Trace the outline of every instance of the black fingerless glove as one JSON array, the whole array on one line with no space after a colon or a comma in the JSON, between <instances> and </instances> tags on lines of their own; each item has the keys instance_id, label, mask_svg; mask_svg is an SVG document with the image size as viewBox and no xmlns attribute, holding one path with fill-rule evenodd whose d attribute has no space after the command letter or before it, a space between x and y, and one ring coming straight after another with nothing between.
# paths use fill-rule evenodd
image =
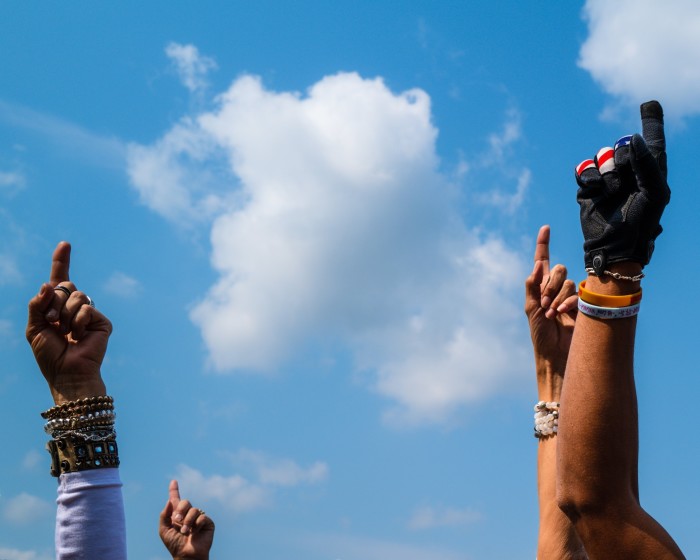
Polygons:
<instances>
[{"instance_id":1,"label":"black fingerless glove","mask_svg":"<svg viewBox=\"0 0 700 560\"><path fill-rule=\"evenodd\" d=\"M621 138L614 148L614 165L603 165L598 159L602 152L595 159L584 162L576 168L576 179L579 186L577 197L584 240L584 260L586 268L592 268L599 277L610 263L633 261L646 265L651 259L656 239L662 230L660 220L665 207L670 199L670 190L667 181L667 170L662 106L655 100L641 105L641 113L643 137L638 134Z\"/></svg>"}]
</instances>

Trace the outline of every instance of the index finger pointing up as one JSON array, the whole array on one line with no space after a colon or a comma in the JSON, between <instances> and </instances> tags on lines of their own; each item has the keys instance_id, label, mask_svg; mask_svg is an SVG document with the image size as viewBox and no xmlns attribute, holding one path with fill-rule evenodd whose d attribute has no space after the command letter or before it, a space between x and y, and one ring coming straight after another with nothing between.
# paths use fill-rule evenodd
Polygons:
<instances>
[{"instance_id":1,"label":"index finger pointing up","mask_svg":"<svg viewBox=\"0 0 700 560\"><path fill-rule=\"evenodd\" d=\"M169 487L169 499L175 508L181 500L179 490L179 486L177 480L171 480Z\"/></svg>"},{"instance_id":2,"label":"index finger pointing up","mask_svg":"<svg viewBox=\"0 0 700 560\"><path fill-rule=\"evenodd\" d=\"M53 253L50 280L50 285L55 286L62 282L69 281L70 256L71 250L71 245L63 240L57 246Z\"/></svg>"},{"instance_id":3,"label":"index finger pointing up","mask_svg":"<svg viewBox=\"0 0 700 560\"><path fill-rule=\"evenodd\" d=\"M642 135L654 157L657 158L663 152L665 152L666 147L664 127L663 109L658 101L652 100L641 105L640 110L642 122Z\"/></svg>"},{"instance_id":4,"label":"index finger pointing up","mask_svg":"<svg viewBox=\"0 0 700 560\"><path fill-rule=\"evenodd\" d=\"M549 249L550 235L550 225L543 225L540 229L538 233L534 258L535 263L541 261L543 266L543 276L548 276L550 269L549 263L550 259Z\"/></svg>"}]
</instances>

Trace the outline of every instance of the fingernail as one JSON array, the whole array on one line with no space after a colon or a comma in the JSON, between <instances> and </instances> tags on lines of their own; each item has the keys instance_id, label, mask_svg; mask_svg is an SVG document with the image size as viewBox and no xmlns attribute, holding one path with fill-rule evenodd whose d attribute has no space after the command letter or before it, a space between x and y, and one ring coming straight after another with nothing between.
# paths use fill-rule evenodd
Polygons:
<instances>
[{"instance_id":1,"label":"fingernail","mask_svg":"<svg viewBox=\"0 0 700 560\"><path fill-rule=\"evenodd\" d=\"M567 311L567 305L562 303L557 309L557 310L559 313L563 313L563 312Z\"/></svg>"},{"instance_id":2,"label":"fingernail","mask_svg":"<svg viewBox=\"0 0 700 560\"><path fill-rule=\"evenodd\" d=\"M544 308L548 308L550 305L552 300L551 299L549 296L544 296L541 301L541 306Z\"/></svg>"},{"instance_id":3,"label":"fingernail","mask_svg":"<svg viewBox=\"0 0 700 560\"><path fill-rule=\"evenodd\" d=\"M39 295L42 296L43 296L46 291L46 285L42 285L40 289Z\"/></svg>"},{"instance_id":4,"label":"fingernail","mask_svg":"<svg viewBox=\"0 0 700 560\"><path fill-rule=\"evenodd\" d=\"M55 322L58 318L58 314L56 310L55 309L51 309L46 315L46 319L50 322Z\"/></svg>"},{"instance_id":5,"label":"fingernail","mask_svg":"<svg viewBox=\"0 0 700 560\"><path fill-rule=\"evenodd\" d=\"M190 531L190 529L188 525L183 525L181 529L181 533L184 534L188 534Z\"/></svg>"},{"instance_id":6,"label":"fingernail","mask_svg":"<svg viewBox=\"0 0 700 560\"><path fill-rule=\"evenodd\" d=\"M173 521L178 522L178 523L182 522L184 518L182 514L178 513L177 513L172 516Z\"/></svg>"},{"instance_id":7,"label":"fingernail","mask_svg":"<svg viewBox=\"0 0 700 560\"><path fill-rule=\"evenodd\" d=\"M556 315L556 313L554 309L548 309L545 314L546 318L551 319L555 317Z\"/></svg>"}]
</instances>

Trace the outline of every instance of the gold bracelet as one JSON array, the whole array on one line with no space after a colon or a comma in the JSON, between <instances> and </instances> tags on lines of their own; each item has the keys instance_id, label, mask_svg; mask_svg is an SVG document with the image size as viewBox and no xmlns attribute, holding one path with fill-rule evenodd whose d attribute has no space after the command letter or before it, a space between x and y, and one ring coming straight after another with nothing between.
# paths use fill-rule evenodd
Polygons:
<instances>
[{"instance_id":1,"label":"gold bracelet","mask_svg":"<svg viewBox=\"0 0 700 560\"><path fill-rule=\"evenodd\" d=\"M47 443L47 449L50 453L52 462L50 471L52 476L57 477L61 474L104 468L117 468L120 463L116 438L112 436L103 441L89 441L72 435L52 440Z\"/></svg>"}]
</instances>

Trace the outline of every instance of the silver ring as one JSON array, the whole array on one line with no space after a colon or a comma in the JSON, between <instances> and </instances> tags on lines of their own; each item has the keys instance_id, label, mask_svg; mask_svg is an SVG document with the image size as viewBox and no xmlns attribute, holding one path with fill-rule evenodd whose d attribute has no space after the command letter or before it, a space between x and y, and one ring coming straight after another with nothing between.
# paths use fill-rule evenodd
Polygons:
<instances>
[{"instance_id":1,"label":"silver ring","mask_svg":"<svg viewBox=\"0 0 700 560\"><path fill-rule=\"evenodd\" d=\"M58 285L54 287L55 292L56 291L60 291L67 295L69 298L72 293L72 291L68 288L64 286Z\"/></svg>"},{"instance_id":2,"label":"silver ring","mask_svg":"<svg viewBox=\"0 0 700 560\"><path fill-rule=\"evenodd\" d=\"M93 308L95 308L95 303L92 299L91 297L86 294L86 298L88 299L88 305Z\"/></svg>"}]
</instances>

